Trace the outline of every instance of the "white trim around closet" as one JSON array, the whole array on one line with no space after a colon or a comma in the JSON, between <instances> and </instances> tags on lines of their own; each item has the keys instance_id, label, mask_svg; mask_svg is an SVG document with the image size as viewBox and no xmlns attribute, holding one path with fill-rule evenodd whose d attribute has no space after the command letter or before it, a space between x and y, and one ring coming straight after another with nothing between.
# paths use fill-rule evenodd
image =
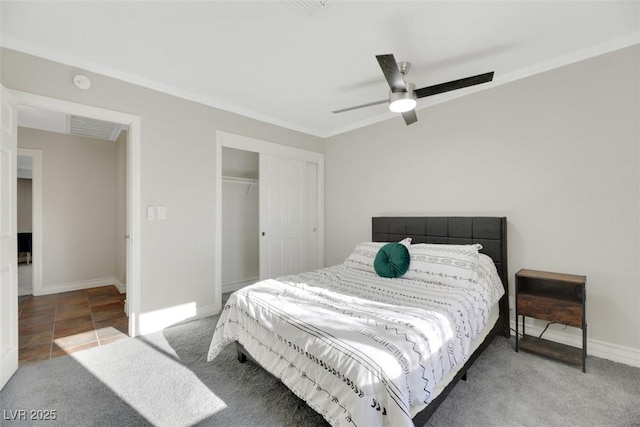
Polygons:
<instances>
[{"instance_id":1,"label":"white trim around closet","mask_svg":"<svg viewBox=\"0 0 640 427\"><path fill-rule=\"evenodd\" d=\"M215 187L216 193L215 224L214 295L216 295L216 307L219 312L222 308L221 304L222 286L222 184L223 179L222 172L222 148L225 147L300 160L317 164L317 194L318 266L324 267L324 154L248 137L217 130L216 135Z\"/></svg>"}]
</instances>

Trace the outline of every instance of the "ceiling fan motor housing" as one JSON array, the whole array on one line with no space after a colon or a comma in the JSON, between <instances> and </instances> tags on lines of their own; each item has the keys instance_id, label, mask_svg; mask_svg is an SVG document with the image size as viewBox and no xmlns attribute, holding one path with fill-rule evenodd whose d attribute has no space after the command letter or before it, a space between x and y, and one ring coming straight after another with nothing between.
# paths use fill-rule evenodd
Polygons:
<instances>
[{"instance_id":1,"label":"ceiling fan motor housing","mask_svg":"<svg viewBox=\"0 0 640 427\"><path fill-rule=\"evenodd\" d=\"M394 112L400 113L412 110L416 107L417 104L415 91L415 85L412 83L406 82L406 91L395 92L391 91L389 93L389 109Z\"/></svg>"}]
</instances>

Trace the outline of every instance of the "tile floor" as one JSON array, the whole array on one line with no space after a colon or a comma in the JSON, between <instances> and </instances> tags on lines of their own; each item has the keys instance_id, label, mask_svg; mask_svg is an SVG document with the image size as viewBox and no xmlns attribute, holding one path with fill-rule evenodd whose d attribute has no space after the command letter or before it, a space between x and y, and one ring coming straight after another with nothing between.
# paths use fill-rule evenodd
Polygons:
<instances>
[{"instance_id":1,"label":"tile floor","mask_svg":"<svg viewBox=\"0 0 640 427\"><path fill-rule=\"evenodd\" d=\"M106 286L96 288L42 296L29 296L19 304L19 360L21 364L44 360L105 344L127 337L128 321L124 311L125 294L121 294L115 286Z\"/></svg>"}]
</instances>

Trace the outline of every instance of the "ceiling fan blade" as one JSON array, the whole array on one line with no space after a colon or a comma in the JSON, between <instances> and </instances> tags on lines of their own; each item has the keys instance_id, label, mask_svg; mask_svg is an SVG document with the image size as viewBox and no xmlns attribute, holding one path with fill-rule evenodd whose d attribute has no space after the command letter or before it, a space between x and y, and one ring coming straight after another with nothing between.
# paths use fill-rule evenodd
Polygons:
<instances>
[{"instance_id":1,"label":"ceiling fan blade","mask_svg":"<svg viewBox=\"0 0 640 427\"><path fill-rule=\"evenodd\" d=\"M491 72L456 80L414 90L417 98L421 98L455 90L467 87L492 81L494 72Z\"/></svg>"},{"instance_id":2,"label":"ceiling fan blade","mask_svg":"<svg viewBox=\"0 0 640 427\"><path fill-rule=\"evenodd\" d=\"M376 57L384 75L390 87L392 92L401 92L406 91L406 85L403 76L393 55L394 54L388 54L384 55L377 55Z\"/></svg>"},{"instance_id":3,"label":"ceiling fan blade","mask_svg":"<svg viewBox=\"0 0 640 427\"><path fill-rule=\"evenodd\" d=\"M417 122L417 116L415 110L411 110L406 112L401 113L406 125L409 125L413 123Z\"/></svg>"},{"instance_id":4,"label":"ceiling fan blade","mask_svg":"<svg viewBox=\"0 0 640 427\"><path fill-rule=\"evenodd\" d=\"M340 113L353 110L367 107L381 104L390 102L387 100L389 99L386 99L382 100L369 103L351 107L346 108L338 110L332 111L332 113L337 114L335 113Z\"/></svg>"}]
</instances>

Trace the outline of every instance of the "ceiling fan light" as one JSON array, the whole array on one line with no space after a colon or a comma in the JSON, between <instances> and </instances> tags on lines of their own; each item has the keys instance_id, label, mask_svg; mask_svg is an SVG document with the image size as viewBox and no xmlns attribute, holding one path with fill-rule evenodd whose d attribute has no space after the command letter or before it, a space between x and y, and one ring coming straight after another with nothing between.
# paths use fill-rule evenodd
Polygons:
<instances>
[{"instance_id":1,"label":"ceiling fan light","mask_svg":"<svg viewBox=\"0 0 640 427\"><path fill-rule=\"evenodd\" d=\"M390 92L389 97L389 109L393 112L397 113L401 113L413 110L417 104L416 97L414 91L415 86L411 83L406 83L406 91L400 92Z\"/></svg>"},{"instance_id":2,"label":"ceiling fan light","mask_svg":"<svg viewBox=\"0 0 640 427\"><path fill-rule=\"evenodd\" d=\"M412 110L416 107L416 100L412 98L401 98L390 102L389 109L393 112L397 113L401 113L406 112Z\"/></svg>"}]
</instances>

